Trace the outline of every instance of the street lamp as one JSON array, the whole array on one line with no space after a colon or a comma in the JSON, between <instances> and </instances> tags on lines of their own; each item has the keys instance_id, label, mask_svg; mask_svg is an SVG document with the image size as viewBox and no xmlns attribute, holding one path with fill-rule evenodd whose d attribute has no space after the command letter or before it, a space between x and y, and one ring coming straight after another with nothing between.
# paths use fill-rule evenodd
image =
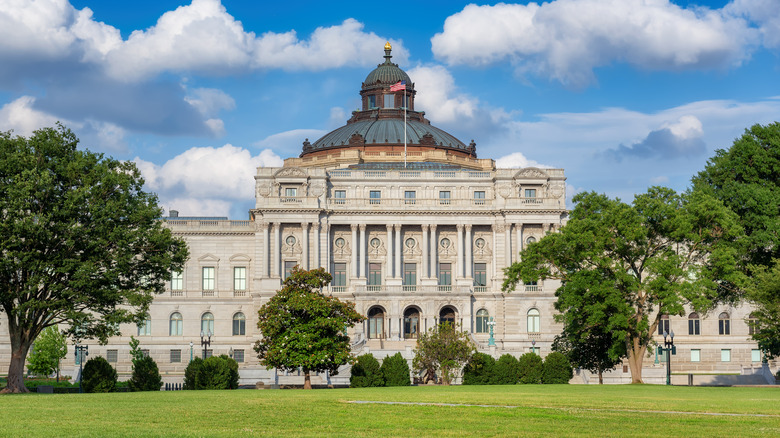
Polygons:
<instances>
[{"instance_id":1,"label":"street lamp","mask_svg":"<svg viewBox=\"0 0 780 438\"><path fill-rule=\"evenodd\" d=\"M489 322L486 323L489 327L489 341L488 346L495 346L494 333L494 327L496 324L493 317L490 317Z\"/></svg>"},{"instance_id":2,"label":"street lamp","mask_svg":"<svg viewBox=\"0 0 780 438\"><path fill-rule=\"evenodd\" d=\"M75 344L75 358L79 363L80 367L79 374L79 393L83 393L82 385L83 375L83 367L84 357L88 356L88 345L83 345Z\"/></svg>"},{"instance_id":3,"label":"street lamp","mask_svg":"<svg viewBox=\"0 0 780 438\"><path fill-rule=\"evenodd\" d=\"M189 344L190 348L190 362L194 361L193 360L193 350L194 344L191 340Z\"/></svg>"},{"instance_id":4,"label":"street lamp","mask_svg":"<svg viewBox=\"0 0 780 438\"><path fill-rule=\"evenodd\" d=\"M203 348L203 359L206 359L207 352L207 348L210 346L211 342L212 333L210 331L206 333L202 331L200 335L201 337L201 345Z\"/></svg>"},{"instance_id":5,"label":"street lamp","mask_svg":"<svg viewBox=\"0 0 780 438\"><path fill-rule=\"evenodd\" d=\"M536 354L535 347L536 340L534 339L533 338L531 342L532 344L532 353Z\"/></svg>"},{"instance_id":6,"label":"street lamp","mask_svg":"<svg viewBox=\"0 0 780 438\"><path fill-rule=\"evenodd\" d=\"M234 351L232 347L231 346L228 353L230 358L233 359Z\"/></svg>"},{"instance_id":7,"label":"street lamp","mask_svg":"<svg viewBox=\"0 0 780 438\"><path fill-rule=\"evenodd\" d=\"M666 385L671 385L670 378L671 374L670 363L671 359L671 355L676 354L676 348L673 343L674 335L673 330L669 336L665 330L663 334L664 338L664 347L662 350L666 351L667 367L667 372ZM669 340L666 338L669 337Z\"/></svg>"}]
</instances>

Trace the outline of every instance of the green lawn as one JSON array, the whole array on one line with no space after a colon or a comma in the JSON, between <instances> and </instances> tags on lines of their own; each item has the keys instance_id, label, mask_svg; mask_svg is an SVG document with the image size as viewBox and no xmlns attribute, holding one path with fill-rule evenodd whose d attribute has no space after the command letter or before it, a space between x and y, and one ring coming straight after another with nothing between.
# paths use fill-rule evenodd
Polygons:
<instances>
[{"instance_id":1,"label":"green lawn","mask_svg":"<svg viewBox=\"0 0 780 438\"><path fill-rule=\"evenodd\" d=\"M0 396L0 436L232 436L435 436L501 436L536 435L559 436L780 436L780 388L669 387L648 385L594 386L566 385L517 385L513 386L440 386L363 389L192 391L141 393L25 395ZM411 402L421 404L356 404L349 401ZM492 406L436 406L421 403L445 403Z\"/></svg>"}]
</instances>

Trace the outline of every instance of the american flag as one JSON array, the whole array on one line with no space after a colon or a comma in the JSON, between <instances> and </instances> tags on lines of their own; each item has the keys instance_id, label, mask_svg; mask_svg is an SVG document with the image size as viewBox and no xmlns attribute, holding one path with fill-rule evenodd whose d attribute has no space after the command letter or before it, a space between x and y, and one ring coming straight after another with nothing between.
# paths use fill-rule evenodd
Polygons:
<instances>
[{"instance_id":1,"label":"american flag","mask_svg":"<svg viewBox=\"0 0 780 438\"><path fill-rule=\"evenodd\" d=\"M390 91L392 92L404 90L406 89L406 82L404 81L399 81L390 87Z\"/></svg>"}]
</instances>

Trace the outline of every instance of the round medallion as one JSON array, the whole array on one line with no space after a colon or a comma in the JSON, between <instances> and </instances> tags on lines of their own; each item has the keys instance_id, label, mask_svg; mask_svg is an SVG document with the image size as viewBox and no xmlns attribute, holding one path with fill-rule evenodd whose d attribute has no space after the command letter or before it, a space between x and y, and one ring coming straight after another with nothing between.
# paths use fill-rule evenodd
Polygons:
<instances>
[{"instance_id":1,"label":"round medallion","mask_svg":"<svg viewBox=\"0 0 780 438\"><path fill-rule=\"evenodd\" d=\"M442 239L441 240L441 245L443 248L447 248L449 247L451 243L449 239L448 238L444 238Z\"/></svg>"},{"instance_id":2,"label":"round medallion","mask_svg":"<svg viewBox=\"0 0 780 438\"><path fill-rule=\"evenodd\" d=\"M483 238L479 238L475 240L475 246L478 248L483 248L485 245L485 241Z\"/></svg>"},{"instance_id":3,"label":"round medallion","mask_svg":"<svg viewBox=\"0 0 780 438\"><path fill-rule=\"evenodd\" d=\"M370 240L370 244L373 248L377 248L379 247L381 243L379 239L378 238L374 238Z\"/></svg>"},{"instance_id":4,"label":"round medallion","mask_svg":"<svg viewBox=\"0 0 780 438\"><path fill-rule=\"evenodd\" d=\"M293 236L291 235L287 237L286 240L287 245L292 246L296 243L296 238Z\"/></svg>"},{"instance_id":5,"label":"round medallion","mask_svg":"<svg viewBox=\"0 0 780 438\"><path fill-rule=\"evenodd\" d=\"M345 243L345 240L342 238L337 238L335 241L335 245L340 248L344 247Z\"/></svg>"},{"instance_id":6,"label":"round medallion","mask_svg":"<svg viewBox=\"0 0 780 438\"><path fill-rule=\"evenodd\" d=\"M408 238L405 242L406 246L411 249L412 248L414 247L416 243L414 239L412 238Z\"/></svg>"},{"instance_id":7,"label":"round medallion","mask_svg":"<svg viewBox=\"0 0 780 438\"><path fill-rule=\"evenodd\" d=\"M527 244L530 244L536 242L536 238L532 236L533 237L528 237L527 241L526 239Z\"/></svg>"}]
</instances>

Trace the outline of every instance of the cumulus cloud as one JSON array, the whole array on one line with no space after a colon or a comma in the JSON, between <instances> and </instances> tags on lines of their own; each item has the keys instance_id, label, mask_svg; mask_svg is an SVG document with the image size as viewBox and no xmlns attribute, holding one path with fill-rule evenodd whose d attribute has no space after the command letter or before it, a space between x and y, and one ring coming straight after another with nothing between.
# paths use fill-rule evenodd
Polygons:
<instances>
[{"instance_id":1,"label":"cumulus cloud","mask_svg":"<svg viewBox=\"0 0 780 438\"><path fill-rule=\"evenodd\" d=\"M147 189L158 194L162 204L168 208L179 209L183 215L213 215L228 216L234 204L251 202L254 195L254 177L257 167L282 166L283 160L271 150L267 149L254 156L248 150L227 144L221 147L194 147L160 165L136 157L134 161L144 176Z\"/></svg>"},{"instance_id":2,"label":"cumulus cloud","mask_svg":"<svg viewBox=\"0 0 780 438\"><path fill-rule=\"evenodd\" d=\"M592 69L616 62L623 62L643 69L656 70L719 69L737 65L749 55L750 49L759 42L759 32L742 18L723 11L700 7L682 8L666 0L555 0L548 3L523 5L502 3L492 6L467 5L462 11L447 18L443 30L431 39L434 56L450 64L486 65L506 60L512 61L520 73L530 72L553 79L572 87L582 87L595 81Z\"/></svg>"},{"instance_id":3,"label":"cumulus cloud","mask_svg":"<svg viewBox=\"0 0 780 438\"><path fill-rule=\"evenodd\" d=\"M766 47L775 49L780 48L780 8L776 0L734 0L723 9L728 13L744 17L757 24L762 37L763 45Z\"/></svg>"},{"instance_id":4,"label":"cumulus cloud","mask_svg":"<svg viewBox=\"0 0 780 438\"><path fill-rule=\"evenodd\" d=\"M312 143L327 133L327 131L315 129L296 129L271 135L255 143L254 146L271 149L278 151L286 156L297 156L302 150L303 141L308 140ZM345 123L342 120L341 124Z\"/></svg>"},{"instance_id":5,"label":"cumulus cloud","mask_svg":"<svg viewBox=\"0 0 780 438\"><path fill-rule=\"evenodd\" d=\"M58 120L55 116L33 108L36 98L31 96L23 96L1 107L0 110L0 131L13 130L15 135L19 135L27 137L31 135L34 130L47 126L54 126Z\"/></svg>"},{"instance_id":6,"label":"cumulus cloud","mask_svg":"<svg viewBox=\"0 0 780 438\"><path fill-rule=\"evenodd\" d=\"M652 158L673 159L684 157L697 156L706 153L706 145L702 139L703 133L701 120L691 115L681 116L676 123L666 123L659 129L651 131L646 138L629 146L621 145L617 148L608 150L605 154L619 162L626 156L635 156L643 158Z\"/></svg>"},{"instance_id":7,"label":"cumulus cloud","mask_svg":"<svg viewBox=\"0 0 780 438\"><path fill-rule=\"evenodd\" d=\"M543 165L533 160L528 159L525 155L520 152L516 152L496 159L496 166L499 168L523 168L528 167L551 168L554 166Z\"/></svg>"}]
</instances>

